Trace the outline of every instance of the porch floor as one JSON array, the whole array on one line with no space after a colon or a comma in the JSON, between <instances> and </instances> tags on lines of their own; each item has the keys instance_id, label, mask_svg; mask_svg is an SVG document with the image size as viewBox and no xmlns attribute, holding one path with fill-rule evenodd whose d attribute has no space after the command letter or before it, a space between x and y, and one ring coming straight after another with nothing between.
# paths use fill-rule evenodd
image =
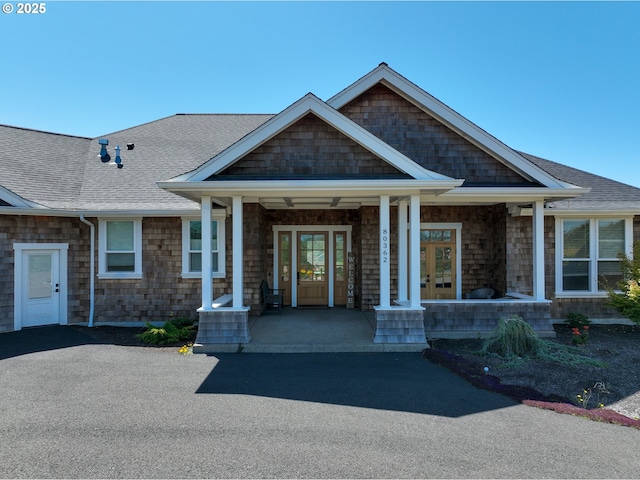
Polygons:
<instances>
[{"instance_id":1,"label":"porch floor","mask_svg":"<svg viewBox=\"0 0 640 480\"><path fill-rule=\"evenodd\" d=\"M298 308L284 307L280 315L277 310L268 309L262 316L249 318L251 341L241 345L242 353L303 353L326 352L330 353L347 352L420 352L425 346L413 344L377 344L373 342L375 331L375 313L341 307L327 308ZM194 353L233 353L239 351L239 344L208 344L194 346Z\"/></svg>"}]
</instances>

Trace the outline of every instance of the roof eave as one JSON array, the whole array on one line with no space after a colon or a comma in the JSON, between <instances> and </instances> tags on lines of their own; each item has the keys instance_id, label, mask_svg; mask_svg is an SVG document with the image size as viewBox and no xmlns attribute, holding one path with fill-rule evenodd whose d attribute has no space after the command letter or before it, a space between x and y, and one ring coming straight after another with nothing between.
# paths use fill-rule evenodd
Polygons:
<instances>
[{"instance_id":1,"label":"roof eave","mask_svg":"<svg viewBox=\"0 0 640 480\"><path fill-rule=\"evenodd\" d=\"M548 202L564 199L574 198L588 193L591 189L578 187L570 188L521 187L460 187L448 191L442 194L439 199L441 200L462 201L470 201L495 200L495 203L500 203L542 201Z\"/></svg>"},{"instance_id":2,"label":"roof eave","mask_svg":"<svg viewBox=\"0 0 640 480\"><path fill-rule=\"evenodd\" d=\"M323 195L329 197L341 196L346 197L354 197L388 195L402 195L431 193L439 195L445 192L458 187L462 184L463 180L451 179L445 180L385 179L373 180L269 180L181 182L169 181L156 183L159 187L193 200L198 200L203 196L241 196L280 195L313 196Z\"/></svg>"},{"instance_id":3,"label":"roof eave","mask_svg":"<svg viewBox=\"0 0 640 480\"><path fill-rule=\"evenodd\" d=\"M43 209L12 207L0 207L0 215L33 216L62 217L78 217L83 214L86 217L178 217L198 214L200 210L199 205L197 208L176 210L164 209L155 210L143 209L121 210L97 210L93 209L87 210Z\"/></svg>"}]
</instances>

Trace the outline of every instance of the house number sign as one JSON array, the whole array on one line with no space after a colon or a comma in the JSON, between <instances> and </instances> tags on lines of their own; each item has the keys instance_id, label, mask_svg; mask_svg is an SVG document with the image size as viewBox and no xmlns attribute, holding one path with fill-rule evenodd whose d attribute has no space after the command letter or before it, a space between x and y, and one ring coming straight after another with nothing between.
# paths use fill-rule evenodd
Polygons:
<instances>
[{"instance_id":1,"label":"house number sign","mask_svg":"<svg viewBox=\"0 0 640 480\"><path fill-rule=\"evenodd\" d=\"M386 228L382 230L381 243L381 249L382 263L387 264L389 263L389 255L388 232L388 228L387 230Z\"/></svg>"},{"instance_id":2,"label":"house number sign","mask_svg":"<svg viewBox=\"0 0 640 480\"><path fill-rule=\"evenodd\" d=\"M355 259L353 254L349 254L347 258L347 308L354 308L354 296L355 274Z\"/></svg>"}]
</instances>

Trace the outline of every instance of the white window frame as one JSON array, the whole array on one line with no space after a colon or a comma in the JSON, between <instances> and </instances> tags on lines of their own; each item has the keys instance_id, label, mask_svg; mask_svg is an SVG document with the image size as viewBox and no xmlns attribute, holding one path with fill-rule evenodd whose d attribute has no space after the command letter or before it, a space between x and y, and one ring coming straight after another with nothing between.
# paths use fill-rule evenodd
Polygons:
<instances>
[{"instance_id":1,"label":"white window frame","mask_svg":"<svg viewBox=\"0 0 640 480\"><path fill-rule=\"evenodd\" d=\"M98 278L128 279L135 278L137 279L142 278L142 218L123 217L119 218L99 218L99 269ZM134 272L111 272L107 271L107 226L108 222L133 222L134 246Z\"/></svg>"},{"instance_id":2,"label":"white window frame","mask_svg":"<svg viewBox=\"0 0 640 480\"><path fill-rule=\"evenodd\" d=\"M577 215L573 216L568 216L556 217L555 226L556 253L555 266L556 298L602 298L607 297L607 292L599 289L597 272L598 268L598 249L599 244L598 231L598 222L601 220L624 220L624 229L625 255L631 258L633 245L633 217L621 215L603 216L584 216ZM589 290L581 291L563 291L564 231L563 225L565 221L583 221L585 220L589 221L589 243L590 255L588 260L589 264Z\"/></svg>"},{"instance_id":3,"label":"white window frame","mask_svg":"<svg viewBox=\"0 0 640 480\"><path fill-rule=\"evenodd\" d=\"M218 257L218 271L212 273L212 278L226 278L226 252L225 231L226 215L218 213L214 211L211 220L217 222L217 231L218 247L217 251ZM201 271L190 271L189 255L191 251L190 246L190 221L201 221L201 217L182 217L182 278L201 278Z\"/></svg>"}]
</instances>

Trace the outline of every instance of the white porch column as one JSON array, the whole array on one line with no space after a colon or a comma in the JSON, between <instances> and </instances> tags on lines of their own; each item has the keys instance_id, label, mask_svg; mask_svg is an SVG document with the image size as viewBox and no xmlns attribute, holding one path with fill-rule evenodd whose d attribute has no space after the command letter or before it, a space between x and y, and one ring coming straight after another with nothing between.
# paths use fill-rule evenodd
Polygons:
<instances>
[{"instance_id":1,"label":"white porch column","mask_svg":"<svg viewBox=\"0 0 640 480\"><path fill-rule=\"evenodd\" d=\"M212 263L212 227L211 223L212 213L212 204L210 195L201 197L201 233L202 237L201 262L202 302L201 310L212 310L213 296Z\"/></svg>"},{"instance_id":2,"label":"white porch column","mask_svg":"<svg viewBox=\"0 0 640 480\"><path fill-rule=\"evenodd\" d=\"M408 202L405 200L400 200L398 208L398 300L401 302L405 302L409 299L407 286L408 276L408 254L407 250L408 246L407 235L408 235L407 228Z\"/></svg>"},{"instance_id":3,"label":"white porch column","mask_svg":"<svg viewBox=\"0 0 640 480\"><path fill-rule=\"evenodd\" d=\"M545 300L545 276L544 253L544 201L535 201L533 204L533 213L532 217L533 225L533 297L537 300Z\"/></svg>"},{"instance_id":4,"label":"white porch column","mask_svg":"<svg viewBox=\"0 0 640 480\"><path fill-rule=\"evenodd\" d=\"M234 196L232 200L232 213L233 245L232 254L233 276L232 290L233 294L233 308L239 308L243 307L243 221L243 204L242 197L238 196Z\"/></svg>"},{"instance_id":5,"label":"white porch column","mask_svg":"<svg viewBox=\"0 0 640 480\"><path fill-rule=\"evenodd\" d=\"M380 195L379 218L379 256L380 278L380 307L390 307L390 215L389 206L390 204L389 195Z\"/></svg>"},{"instance_id":6,"label":"white porch column","mask_svg":"<svg viewBox=\"0 0 640 480\"><path fill-rule=\"evenodd\" d=\"M410 303L412 307L421 307L420 296L420 195L411 195L410 200L410 246L409 259L411 267L410 270Z\"/></svg>"}]
</instances>

